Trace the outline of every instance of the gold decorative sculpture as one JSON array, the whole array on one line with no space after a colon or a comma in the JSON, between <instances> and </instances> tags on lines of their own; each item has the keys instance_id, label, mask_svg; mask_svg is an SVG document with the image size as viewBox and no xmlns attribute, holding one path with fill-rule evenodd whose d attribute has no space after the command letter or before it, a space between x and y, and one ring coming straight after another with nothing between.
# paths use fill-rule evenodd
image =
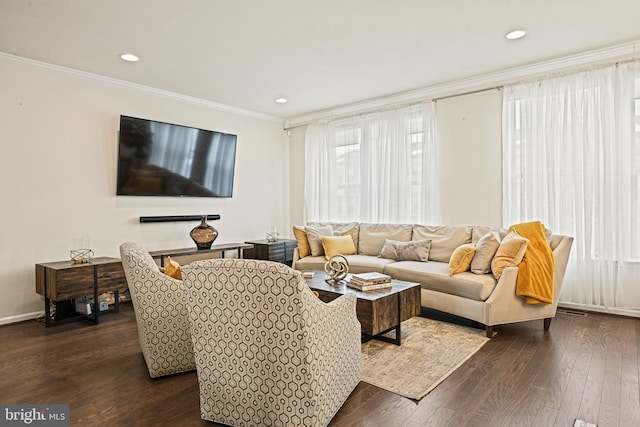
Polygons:
<instances>
[{"instance_id":1,"label":"gold decorative sculpture","mask_svg":"<svg viewBox=\"0 0 640 427\"><path fill-rule=\"evenodd\" d=\"M336 286L342 284L342 280L347 276L349 269L348 261L344 256L339 254L333 256L325 263L324 270L328 277L324 281L332 286Z\"/></svg>"}]
</instances>

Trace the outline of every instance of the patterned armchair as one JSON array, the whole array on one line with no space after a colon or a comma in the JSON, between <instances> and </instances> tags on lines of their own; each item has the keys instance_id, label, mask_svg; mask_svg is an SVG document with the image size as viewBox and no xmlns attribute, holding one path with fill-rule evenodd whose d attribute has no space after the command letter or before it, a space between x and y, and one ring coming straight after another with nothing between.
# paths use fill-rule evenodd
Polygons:
<instances>
[{"instance_id":1,"label":"patterned armchair","mask_svg":"<svg viewBox=\"0 0 640 427\"><path fill-rule=\"evenodd\" d=\"M195 369L195 362L189 324L187 314L185 290L182 281L174 279L162 273L148 252L136 243L127 242L120 245L120 251L123 267L130 292L137 323L140 345L151 378Z\"/></svg>"},{"instance_id":2,"label":"patterned armchair","mask_svg":"<svg viewBox=\"0 0 640 427\"><path fill-rule=\"evenodd\" d=\"M327 304L315 297L300 273L282 264L266 261L234 259L219 259L194 262L182 268L195 353L200 393L201 418L228 425L299 426L326 426L358 384L361 352L361 328L356 316L356 294L345 295Z\"/></svg>"}]
</instances>

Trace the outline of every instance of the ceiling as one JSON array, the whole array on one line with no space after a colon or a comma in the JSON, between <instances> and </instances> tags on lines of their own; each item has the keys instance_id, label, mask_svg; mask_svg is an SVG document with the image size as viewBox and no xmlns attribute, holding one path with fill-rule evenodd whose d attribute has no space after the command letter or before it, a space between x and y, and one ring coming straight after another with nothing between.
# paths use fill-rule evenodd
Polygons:
<instances>
[{"instance_id":1,"label":"ceiling","mask_svg":"<svg viewBox=\"0 0 640 427\"><path fill-rule=\"evenodd\" d=\"M557 58L640 39L640 0L488 0L216 0L0 0L0 52L97 74L282 118L287 118ZM527 37L509 42L503 35L516 27L528 30ZM126 63L118 57L123 52L133 52L141 58L138 63ZM288 104L275 104L276 97L287 97Z\"/></svg>"}]
</instances>

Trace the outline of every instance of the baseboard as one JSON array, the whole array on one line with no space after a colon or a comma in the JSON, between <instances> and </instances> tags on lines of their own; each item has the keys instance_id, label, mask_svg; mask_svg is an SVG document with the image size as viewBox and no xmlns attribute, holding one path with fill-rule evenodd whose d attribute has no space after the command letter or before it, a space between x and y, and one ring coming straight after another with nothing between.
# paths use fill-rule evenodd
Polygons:
<instances>
[{"instance_id":1,"label":"baseboard","mask_svg":"<svg viewBox=\"0 0 640 427\"><path fill-rule=\"evenodd\" d=\"M606 307L583 304L573 303L560 302L558 305L559 308L571 309L600 313L618 315L630 317L640 318L640 311L631 309L606 308Z\"/></svg>"},{"instance_id":2,"label":"baseboard","mask_svg":"<svg viewBox=\"0 0 640 427\"><path fill-rule=\"evenodd\" d=\"M41 316L45 313L43 311L34 312L18 315L0 318L0 325L4 325L7 324L20 322L28 320L36 319L36 318Z\"/></svg>"}]
</instances>

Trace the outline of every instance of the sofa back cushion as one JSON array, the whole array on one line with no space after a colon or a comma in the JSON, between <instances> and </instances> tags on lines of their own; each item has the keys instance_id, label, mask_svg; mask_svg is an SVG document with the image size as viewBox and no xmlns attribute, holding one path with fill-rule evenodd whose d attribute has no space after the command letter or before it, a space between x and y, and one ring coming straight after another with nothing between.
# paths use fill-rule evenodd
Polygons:
<instances>
[{"instance_id":1,"label":"sofa back cushion","mask_svg":"<svg viewBox=\"0 0 640 427\"><path fill-rule=\"evenodd\" d=\"M414 225L413 228L412 240L431 240L431 246L429 254L429 260L448 263L455 249L459 246L471 242L471 235L472 227L469 225L452 225L440 226Z\"/></svg>"},{"instance_id":2,"label":"sofa back cushion","mask_svg":"<svg viewBox=\"0 0 640 427\"><path fill-rule=\"evenodd\" d=\"M508 234L509 230L502 228L483 225L474 225L472 231L472 243L476 243L484 236L491 231L497 231L501 240Z\"/></svg>"},{"instance_id":3,"label":"sofa back cushion","mask_svg":"<svg viewBox=\"0 0 640 427\"><path fill-rule=\"evenodd\" d=\"M313 222L308 224L311 226L331 226L333 230L333 235L338 236L349 235L352 237L354 244L356 248L358 247L359 235L359 223L357 222L342 223L332 222Z\"/></svg>"},{"instance_id":4,"label":"sofa back cushion","mask_svg":"<svg viewBox=\"0 0 640 427\"><path fill-rule=\"evenodd\" d=\"M361 223L359 231L358 254L375 256L379 255L386 239L394 240L402 242L407 242L411 240L412 232L412 225L404 224L375 224Z\"/></svg>"}]
</instances>

